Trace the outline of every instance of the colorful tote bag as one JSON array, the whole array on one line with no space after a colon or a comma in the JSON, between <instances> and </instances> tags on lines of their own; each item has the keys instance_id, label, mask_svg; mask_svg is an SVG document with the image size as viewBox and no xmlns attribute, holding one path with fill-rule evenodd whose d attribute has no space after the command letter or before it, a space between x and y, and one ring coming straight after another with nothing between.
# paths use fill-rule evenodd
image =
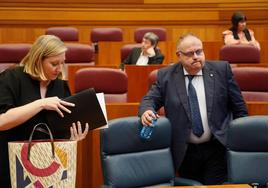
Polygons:
<instances>
[{"instance_id":1,"label":"colorful tote bag","mask_svg":"<svg viewBox=\"0 0 268 188\"><path fill-rule=\"evenodd\" d=\"M50 130L46 124L40 123L35 126L31 134L29 141L15 142L8 142L9 154L10 172L12 188L75 188L76 173L77 141L63 140L54 140ZM50 140L32 140L32 136L36 130L50 134ZM46 129L41 128L43 125Z\"/></svg>"}]
</instances>

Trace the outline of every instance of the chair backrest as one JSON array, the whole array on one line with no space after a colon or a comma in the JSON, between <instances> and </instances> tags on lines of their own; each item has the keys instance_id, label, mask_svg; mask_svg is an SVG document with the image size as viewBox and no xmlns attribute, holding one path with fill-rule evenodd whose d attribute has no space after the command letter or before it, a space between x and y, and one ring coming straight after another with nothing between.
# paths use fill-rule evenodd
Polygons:
<instances>
[{"instance_id":1,"label":"chair backrest","mask_svg":"<svg viewBox=\"0 0 268 188\"><path fill-rule=\"evenodd\" d=\"M141 43L143 38L144 34L148 32L152 32L156 34L159 37L159 41L166 41L166 38L167 32L165 28L156 27L158 28L137 28L134 32L134 38L135 42L140 43Z\"/></svg>"},{"instance_id":2,"label":"chair backrest","mask_svg":"<svg viewBox=\"0 0 268 188\"><path fill-rule=\"evenodd\" d=\"M121 28L93 28L91 31L91 41L95 43L101 41L122 41L123 39L123 33Z\"/></svg>"},{"instance_id":3,"label":"chair backrest","mask_svg":"<svg viewBox=\"0 0 268 188\"><path fill-rule=\"evenodd\" d=\"M31 44L21 43L11 43L7 44L0 44L0 63L20 63L21 60L26 56L30 49L32 45Z\"/></svg>"},{"instance_id":4,"label":"chair backrest","mask_svg":"<svg viewBox=\"0 0 268 188\"><path fill-rule=\"evenodd\" d=\"M260 63L260 50L253 46L247 45L224 45L220 50L220 60L222 60L227 61L232 64L247 63Z\"/></svg>"},{"instance_id":5,"label":"chair backrest","mask_svg":"<svg viewBox=\"0 0 268 188\"><path fill-rule=\"evenodd\" d=\"M71 27L49 27L51 28L47 28L45 32L46 35L54 35L58 37L63 41L67 42L68 41L79 41L79 32L77 28Z\"/></svg>"},{"instance_id":6,"label":"chair backrest","mask_svg":"<svg viewBox=\"0 0 268 188\"><path fill-rule=\"evenodd\" d=\"M93 47L89 45L84 44L80 44L76 43L77 44L66 44L66 46L68 49L66 53L66 63L89 63L94 64L95 56Z\"/></svg>"},{"instance_id":7,"label":"chair backrest","mask_svg":"<svg viewBox=\"0 0 268 188\"><path fill-rule=\"evenodd\" d=\"M109 128L101 130L100 136L101 148L101 159L105 185L117 187L142 187L156 185L173 185L174 171L170 147L171 143L171 123L164 117L159 118L152 134L151 140L142 140L139 135L142 125L139 117L126 117L109 121Z\"/></svg>"},{"instance_id":8,"label":"chair backrest","mask_svg":"<svg viewBox=\"0 0 268 188\"><path fill-rule=\"evenodd\" d=\"M137 47L141 47L141 44L126 44L125 46L124 44L121 48L121 62L123 62L129 55L133 48Z\"/></svg>"},{"instance_id":9,"label":"chair backrest","mask_svg":"<svg viewBox=\"0 0 268 188\"><path fill-rule=\"evenodd\" d=\"M246 101L268 101L268 81L267 83L268 77L268 68L262 67L233 67L232 69L234 76L234 77L238 84L242 92L243 96Z\"/></svg>"},{"instance_id":10,"label":"chair backrest","mask_svg":"<svg viewBox=\"0 0 268 188\"><path fill-rule=\"evenodd\" d=\"M237 119L231 122L230 127L228 130L227 139L227 144L228 178L228 182L233 183L258 183L263 186L266 185L268 179L267 175L268 171L268 116L250 116Z\"/></svg>"},{"instance_id":11,"label":"chair backrest","mask_svg":"<svg viewBox=\"0 0 268 188\"><path fill-rule=\"evenodd\" d=\"M150 89L152 85L156 82L157 78L158 69L153 70L149 75L148 80L148 89Z\"/></svg>"},{"instance_id":12,"label":"chair backrest","mask_svg":"<svg viewBox=\"0 0 268 188\"><path fill-rule=\"evenodd\" d=\"M12 68L18 65L19 65L20 61L24 58L29 51L32 45L31 44L21 43L11 43L7 44L0 44L0 72L1 72L9 68Z\"/></svg>"},{"instance_id":13,"label":"chair backrest","mask_svg":"<svg viewBox=\"0 0 268 188\"><path fill-rule=\"evenodd\" d=\"M126 73L117 69L109 68L97 68L91 67L93 68L84 68L77 71L75 75L75 92L78 92L88 88L94 88L96 92L103 92L105 97L105 101L108 102L127 102L127 97L128 79Z\"/></svg>"}]
</instances>

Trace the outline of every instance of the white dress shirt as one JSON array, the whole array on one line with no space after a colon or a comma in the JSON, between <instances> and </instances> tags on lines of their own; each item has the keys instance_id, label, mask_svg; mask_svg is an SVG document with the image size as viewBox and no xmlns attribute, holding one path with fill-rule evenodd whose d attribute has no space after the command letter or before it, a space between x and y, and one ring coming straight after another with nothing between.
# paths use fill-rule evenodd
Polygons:
<instances>
[{"instance_id":1,"label":"white dress shirt","mask_svg":"<svg viewBox=\"0 0 268 188\"><path fill-rule=\"evenodd\" d=\"M204 131L203 135L199 137L194 134L192 131L189 138L189 142L192 143L196 144L203 143L209 141L211 137L211 133L210 129L208 125L207 108L206 103L206 99L204 83L202 71L201 69L195 76L192 81L192 83L196 91L198 100L199 106L202 122L203 127ZM185 75L191 75L183 68L184 73L185 77L186 89L188 95L188 87L189 81L187 76Z\"/></svg>"}]
</instances>

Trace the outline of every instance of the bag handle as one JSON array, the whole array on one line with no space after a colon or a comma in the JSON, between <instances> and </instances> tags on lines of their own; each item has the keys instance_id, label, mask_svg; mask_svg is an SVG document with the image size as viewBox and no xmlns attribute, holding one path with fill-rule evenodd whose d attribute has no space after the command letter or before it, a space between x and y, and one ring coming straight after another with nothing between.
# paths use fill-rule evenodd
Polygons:
<instances>
[{"instance_id":1,"label":"bag handle","mask_svg":"<svg viewBox=\"0 0 268 188\"><path fill-rule=\"evenodd\" d=\"M35 125L30 135L29 142L28 153L27 158L29 161L30 157L30 152L32 144L32 139L35 131L37 130L44 133L48 134L50 137L50 141L52 149L52 157L54 158L55 156L54 141L53 135L52 135L51 131L46 123L39 123ZM40 126L41 126L44 125L46 129L40 128Z\"/></svg>"}]
</instances>

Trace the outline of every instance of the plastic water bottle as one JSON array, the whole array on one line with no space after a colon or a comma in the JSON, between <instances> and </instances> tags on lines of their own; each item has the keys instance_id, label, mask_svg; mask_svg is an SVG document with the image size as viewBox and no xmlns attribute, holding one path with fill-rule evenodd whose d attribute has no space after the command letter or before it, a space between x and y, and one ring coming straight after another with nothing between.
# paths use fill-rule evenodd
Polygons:
<instances>
[{"instance_id":1,"label":"plastic water bottle","mask_svg":"<svg viewBox=\"0 0 268 188\"><path fill-rule=\"evenodd\" d=\"M152 120L152 125L148 126L143 126L141 131L140 133L140 137L143 139L150 139L154 128L156 124L157 120L157 118L156 118Z\"/></svg>"}]
</instances>

